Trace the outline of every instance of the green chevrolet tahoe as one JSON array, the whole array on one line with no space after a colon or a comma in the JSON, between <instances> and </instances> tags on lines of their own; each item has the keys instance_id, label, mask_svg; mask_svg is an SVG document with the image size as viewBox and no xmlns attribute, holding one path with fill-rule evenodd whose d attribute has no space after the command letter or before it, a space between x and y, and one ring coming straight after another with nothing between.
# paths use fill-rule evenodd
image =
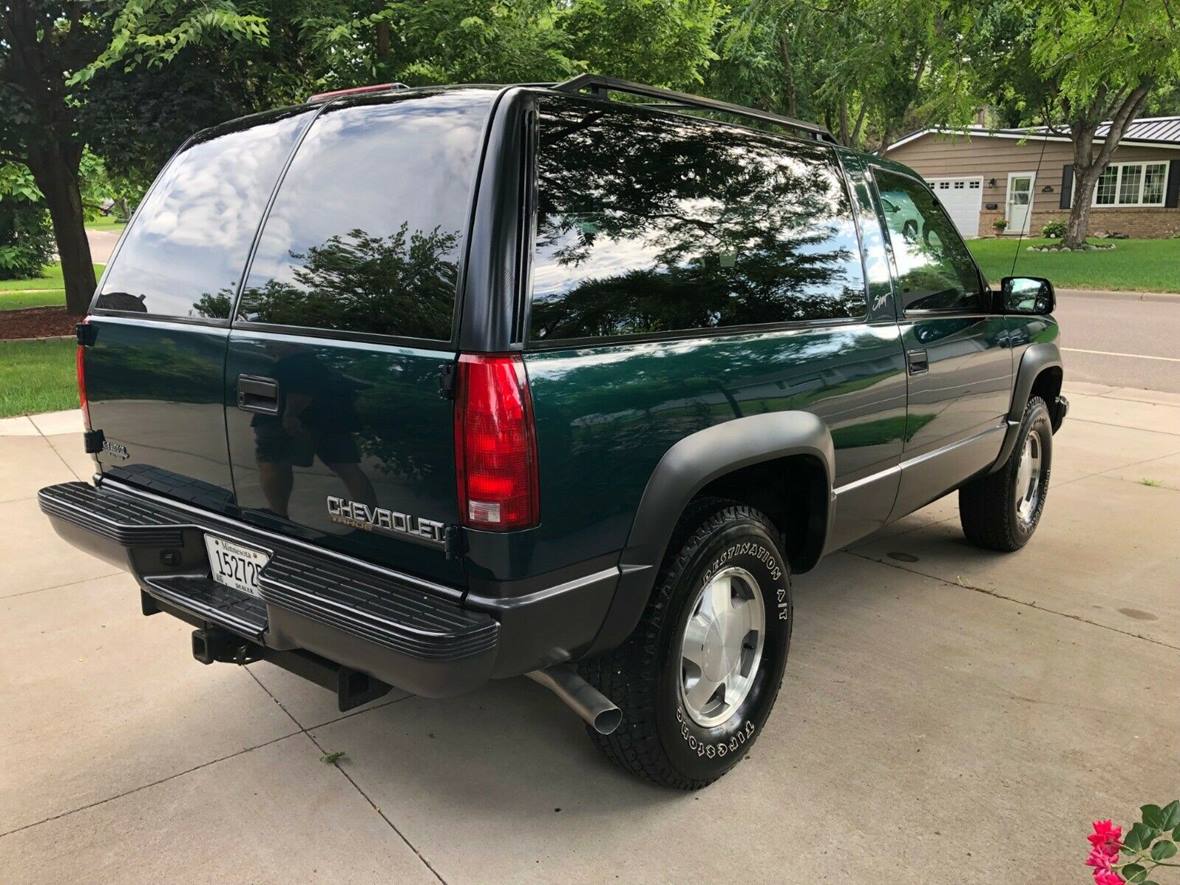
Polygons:
<instances>
[{"instance_id":1,"label":"green chevrolet tahoe","mask_svg":"<svg viewBox=\"0 0 1180 885\"><path fill-rule=\"evenodd\" d=\"M767 725L783 677L793 622L791 579L835 551L957 489L964 534L979 547L1014 552L1029 540L1044 512L1055 434L1066 414L1052 285L1043 279L1009 278L990 289L941 205L918 176L894 162L840 148L824 129L786 117L588 74L559 84L408 89L395 84L316 96L306 104L237 120L191 137L164 168L122 237L78 334L78 378L95 478L42 489L39 502L61 537L132 572L146 616L163 612L191 623L194 656L203 663L269 661L332 689L344 711L396 687L431 698L467 692L490 680L525 675L549 688L586 721L591 738L619 766L671 788L702 788L736 765Z\"/></svg>"}]
</instances>

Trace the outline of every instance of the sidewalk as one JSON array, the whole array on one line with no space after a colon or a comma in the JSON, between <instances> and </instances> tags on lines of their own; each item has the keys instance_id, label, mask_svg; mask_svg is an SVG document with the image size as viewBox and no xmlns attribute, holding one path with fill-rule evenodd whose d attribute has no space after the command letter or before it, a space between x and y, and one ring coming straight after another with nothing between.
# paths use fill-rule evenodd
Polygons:
<instances>
[{"instance_id":1,"label":"sidewalk","mask_svg":"<svg viewBox=\"0 0 1180 885\"><path fill-rule=\"evenodd\" d=\"M1180 659L1180 397L1068 383L1072 411L1055 444L1051 487L1040 531L1027 548L1013 555L985 554L963 542L953 495L835 556L796 581L796 622L788 670L776 710L748 759L715 785L695 795L664 791L626 777L597 756L576 719L540 687L518 678L445 702L394 695L342 716L328 693L265 664L201 666L191 659L187 626L166 616L142 617L134 584L126 575L69 547L52 533L34 501L39 486L89 476L76 411L0 421L0 723L0 866L6 882L119 881L382 882L829 881L842 883L1084 881L1089 821L1107 816L1127 824L1141 804L1180 797L1180 706L1172 702ZM348 754L334 765L320 759L335 750Z\"/></svg>"},{"instance_id":2,"label":"sidewalk","mask_svg":"<svg viewBox=\"0 0 1180 885\"><path fill-rule=\"evenodd\" d=\"M1180 293L1139 292L1129 291L1090 289L1055 288L1058 297L1073 298L1090 298L1174 303L1180 306ZM1178 278L1177 282L1180 286L1180 268L1177 272Z\"/></svg>"}]
</instances>

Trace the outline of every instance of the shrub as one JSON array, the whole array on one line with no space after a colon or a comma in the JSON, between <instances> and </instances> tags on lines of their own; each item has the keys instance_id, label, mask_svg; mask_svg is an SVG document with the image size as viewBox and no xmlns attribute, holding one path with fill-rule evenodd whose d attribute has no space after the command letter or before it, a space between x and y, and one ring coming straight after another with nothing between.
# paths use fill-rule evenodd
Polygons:
<instances>
[{"instance_id":1,"label":"shrub","mask_svg":"<svg viewBox=\"0 0 1180 885\"><path fill-rule=\"evenodd\" d=\"M4 164L0 166L0 280L40 276L44 267L53 256L54 242L48 215L31 174L24 165Z\"/></svg>"},{"instance_id":2,"label":"shrub","mask_svg":"<svg viewBox=\"0 0 1180 885\"><path fill-rule=\"evenodd\" d=\"M992 222L992 226L997 235L1001 235L1007 227L1008 223L1006 219L1001 217L996 219Z\"/></svg>"},{"instance_id":3,"label":"shrub","mask_svg":"<svg viewBox=\"0 0 1180 885\"><path fill-rule=\"evenodd\" d=\"M1094 821L1092 833L1087 837L1091 849L1084 863L1091 867L1095 885L1122 885L1126 883L1155 883L1157 871L1163 868L1163 872L1180 867L1173 859L1180 853L1176 843L1180 840L1180 799L1162 807L1151 804L1140 807L1142 819L1134 824L1124 837L1122 828L1109 820Z\"/></svg>"},{"instance_id":4,"label":"shrub","mask_svg":"<svg viewBox=\"0 0 1180 885\"><path fill-rule=\"evenodd\" d=\"M1041 231L1042 237L1052 239L1059 239L1064 237L1067 231L1067 226L1065 222L1060 220L1052 220L1045 224Z\"/></svg>"}]
</instances>

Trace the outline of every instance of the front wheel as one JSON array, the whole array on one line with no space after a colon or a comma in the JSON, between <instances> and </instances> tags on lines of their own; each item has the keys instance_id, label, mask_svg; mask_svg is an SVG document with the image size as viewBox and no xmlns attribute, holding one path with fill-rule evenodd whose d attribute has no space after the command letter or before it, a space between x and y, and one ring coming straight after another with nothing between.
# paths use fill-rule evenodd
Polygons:
<instances>
[{"instance_id":1,"label":"front wheel","mask_svg":"<svg viewBox=\"0 0 1180 885\"><path fill-rule=\"evenodd\" d=\"M1020 426L1016 444L1007 461L996 471L976 478L961 488L959 494L960 521L968 541L984 548L1009 552L1022 548L1034 533L1043 512L1049 485L1052 456L1053 433L1049 410L1044 400L1034 395L1028 402Z\"/></svg>"},{"instance_id":2,"label":"front wheel","mask_svg":"<svg viewBox=\"0 0 1180 885\"><path fill-rule=\"evenodd\" d=\"M785 667L793 619L789 571L777 540L777 530L763 513L739 504L713 500L696 504L680 523L644 616L633 635L618 649L582 664L583 675L623 710L623 721L612 736L590 735L610 759L627 770L667 787L696 790L716 780L740 761L759 734L775 702Z\"/></svg>"}]
</instances>

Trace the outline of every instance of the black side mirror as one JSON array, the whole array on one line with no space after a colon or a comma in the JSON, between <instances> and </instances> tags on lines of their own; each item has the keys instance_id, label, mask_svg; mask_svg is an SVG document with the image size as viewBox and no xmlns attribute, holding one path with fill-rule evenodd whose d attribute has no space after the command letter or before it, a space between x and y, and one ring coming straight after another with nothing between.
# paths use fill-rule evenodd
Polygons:
<instances>
[{"instance_id":1,"label":"black side mirror","mask_svg":"<svg viewBox=\"0 0 1180 885\"><path fill-rule=\"evenodd\" d=\"M1004 313L1042 315L1051 314L1055 308L1055 292L1052 284L1048 279L1033 277L1006 277L1001 280L1002 308Z\"/></svg>"}]
</instances>

